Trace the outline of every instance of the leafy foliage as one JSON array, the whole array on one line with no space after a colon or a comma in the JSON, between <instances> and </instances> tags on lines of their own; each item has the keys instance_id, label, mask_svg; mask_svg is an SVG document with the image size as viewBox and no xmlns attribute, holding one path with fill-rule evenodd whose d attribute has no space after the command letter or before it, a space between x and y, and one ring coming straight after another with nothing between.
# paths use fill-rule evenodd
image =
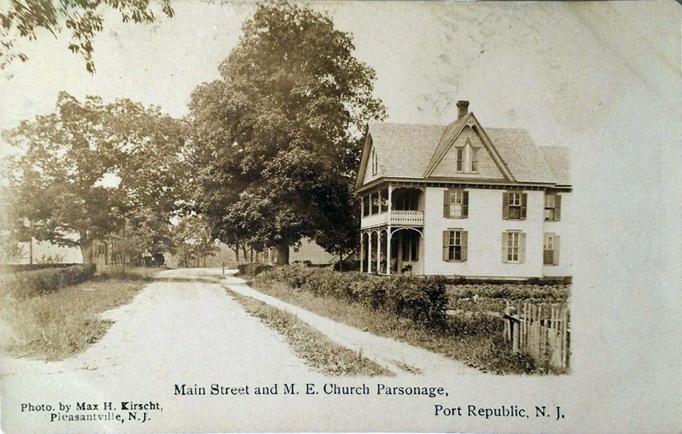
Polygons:
<instances>
[{"instance_id":1,"label":"leafy foliage","mask_svg":"<svg viewBox=\"0 0 682 434\"><path fill-rule=\"evenodd\" d=\"M169 242L170 234L163 226L168 226L182 194L184 165L181 157L182 139L180 122L160 113L157 107L148 108L123 98L106 105L99 97L86 97L84 104L62 91L58 96L56 113L38 116L34 121L25 121L6 135L7 141L24 152L9 164L10 196L7 221L18 239L33 237L60 245L81 247L85 261L92 241L119 232L128 218L133 248L155 252L165 248Z\"/></svg>"},{"instance_id":2,"label":"leafy foliage","mask_svg":"<svg viewBox=\"0 0 682 434\"><path fill-rule=\"evenodd\" d=\"M245 23L239 44L220 66L221 79L201 85L194 91L190 105L197 189L196 202L198 211L204 213L215 228L215 236L229 244L241 239L256 248L277 246L283 254L302 237L318 237L329 249L348 250L347 240L355 240L355 235L321 236L331 230L340 233L352 225L355 208L349 188L359 162L361 134L368 120L384 117L385 110L380 100L372 96L375 71L352 56L354 48L350 34L335 29L329 16L281 1L259 5L253 17Z\"/></svg>"},{"instance_id":3,"label":"leafy foliage","mask_svg":"<svg viewBox=\"0 0 682 434\"><path fill-rule=\"evenodd\" d=\"M196 215L189 215L184 218L174 227L173 238L174 253L176 257L178 264L182 266L196 266L200 265L200 260L205 258L218 252L219 248L206 221L202 216Z\"/></svg>"},{"instance_id":4,"label":"leafy foliage","mask_svg":"<svg viewBox=\"0 0 682 434\"><path fill-rule=\"evenodd\" d=\"M444 280L440 278L422 278L401 276L386 278L353 272L341 273L328 270L291 266L281 267L258 274L256 280L262 282L282 282L295 289L299 288L318 296L330 296L351 303L358 303L370 309L386 311L429 327L436 328L443 327L445 323L445 313L448 301L446 293Z\"/></svg>"},{"instance_id":5,"label":"leafy foliage","mask_svg":"<svg viewBox=\"0 0 682 434\"><path fill-rule=\"evenodd\" d=\"M82 55L87 71L91 73L95 72L93 40L96 34L100 33L104 27L102 9L107 8L119 11L122 22L151 23L157 20L149 0L20 0L9 0L9 7L0 13L0 70L17 60L25 61L29 58L22 52L15 49L17 39L35 40L42 29L48 31L55 37L65 27L72 37L68 48L71 52ZM174 15L170 0L158 0L162 13L169 17Z\"/></svg>"}]
</instances>

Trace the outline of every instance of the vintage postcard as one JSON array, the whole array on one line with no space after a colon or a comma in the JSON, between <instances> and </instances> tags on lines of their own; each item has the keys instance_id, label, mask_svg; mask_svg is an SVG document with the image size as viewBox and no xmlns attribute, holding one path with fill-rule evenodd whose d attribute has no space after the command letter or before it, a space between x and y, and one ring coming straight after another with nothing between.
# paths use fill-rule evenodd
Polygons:
<instances>
[{"instance_id":1,"label":"vintage postcard","mask_svg":"<svg viewBox=\"0 0 682 434\"><path fill-rule=\"evenodd\" d=\"M681 432L682 423L682 7L674 1L570 2L120 0L5 0L0 2L0 255L0 424L6 433L121 432Z\"/></svg>"}]
</instances>

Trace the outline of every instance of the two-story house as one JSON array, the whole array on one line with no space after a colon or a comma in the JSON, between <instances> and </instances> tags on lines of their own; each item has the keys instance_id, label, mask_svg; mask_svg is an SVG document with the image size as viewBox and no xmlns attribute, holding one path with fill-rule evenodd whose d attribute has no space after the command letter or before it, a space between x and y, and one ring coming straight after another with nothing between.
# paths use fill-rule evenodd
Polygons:
<instances>
[{"instance_id":1,"label":"two-story house","mask_svg":"<svg viewBox=\"0 0 682 434\"><path fill-rule=\"evenodd\" d=\"M458 101L458 118L448 125L431 125L375 123L369 125L356 184L356 193L362 198L361 225L361 269L365 272L385 274L408 272L415 274L495 278L570 277L570 238L564 233L570 214L571 188L568 149L560 147L536 146L526 130L505 128L483 128L474 114L468 111L469 101Z\"/></svg>"}]
</instances>

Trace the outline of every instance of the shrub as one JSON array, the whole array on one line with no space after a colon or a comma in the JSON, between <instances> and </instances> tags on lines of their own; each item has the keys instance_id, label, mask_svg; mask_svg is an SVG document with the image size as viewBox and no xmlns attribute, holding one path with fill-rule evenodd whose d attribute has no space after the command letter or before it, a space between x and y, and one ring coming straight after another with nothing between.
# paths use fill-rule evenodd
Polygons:
<instances>
[{"instance_id":1,"label":"shrub","mask_svg":"<svg viewBox=\"0 0 682 434\"><path fill-rule=\"evenodd\" d=\"M445 323L447 300L444 281L439 278L425 278L400 276L387 278L356 272L342 273L326 269L314 269L297 266L275 268L259 275L256 280L266 284L273 282L285 283L292 288L309 292L317 296L333 297L351 303L358 303L371 309L378 310L380 309L431 327L441 326Z\"/></svg>"},{"instance_id":2,"label":"shrub","mask_svg":"<svg viewBox=\"0 0 682 434\"><path fill-rule=\"evenodd\" d=\"M80 264L66 267L39 269L37 270L3 275L1 279L3 289L13 296L20 297L32 297L54 291L64 286L71 285L83 282L93 277L95 272L95 266L92 264Z\"/></svg>"},{"instance_id":3,"label":"shrub","mask_svg":"<svg viewBox=\"0 0 682 434\"><path fill-rule=\"evenodd\" d=\"M246 264L241 264L237 266L239 273L245 275L254 276L273 268L271 265L258 263L248 263Z\"/></svg>"}]
</instances>

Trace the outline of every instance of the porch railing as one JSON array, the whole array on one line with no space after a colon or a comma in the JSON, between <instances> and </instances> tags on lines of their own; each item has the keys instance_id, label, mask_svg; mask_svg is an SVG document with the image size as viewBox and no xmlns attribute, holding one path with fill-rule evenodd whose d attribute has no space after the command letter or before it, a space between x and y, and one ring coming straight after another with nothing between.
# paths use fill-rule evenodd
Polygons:
<instances>
[{"instance_id":1,"label":"porch railing","mask_svg":"<svg viewBox=\"0 0 682 434\"><path fill-rule=\"evenodd\" d=\"M391 215L390 224L395 225L424 225L424 220L423 211L403 210L391 210ZM362 229L374 227L388 224L388 212L377 214L362 217L361 225Z\"/></svg>"},{"instance_id":2,"label":"porch railing","mask_svg":"<svg viewBox=\"0 0 682 434\"><path fill-rule=\"evenodd\" d=\"M402 225L423 225L424 219L423 211L405 210L391 210L391 224Z\"/></svg>"}]
</instances>

